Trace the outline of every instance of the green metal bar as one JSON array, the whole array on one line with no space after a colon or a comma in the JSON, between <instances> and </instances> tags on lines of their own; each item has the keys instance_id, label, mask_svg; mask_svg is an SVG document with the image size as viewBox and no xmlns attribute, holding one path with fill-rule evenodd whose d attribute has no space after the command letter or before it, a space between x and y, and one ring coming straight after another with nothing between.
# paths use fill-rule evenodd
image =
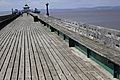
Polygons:
<instances>
[{"instance_id":1,"label":"green metal bar","mask_svg":"<svg viewBox=\"0 0 120 80\"><path fill-rule=\"evenodd\" d=\"M63 37L64 35L64 41L66 39L66 35L64 33Z\"/></svg>"},{"instance_id":2,"label":"green metal bar","mask_svg":"<svg viewBox=\"0 0 120 80\"><path fill-rule=\"evenodd\" d=\"M87 58L90 58L90 52L91 50L87 48Z\"/></svg>"},{"instance_id":3,"label":"green metal bar","mask_svg":"<svg viewBox=\"0 0 120 80\"><path fill-rule=\"evenodd\" d=\"M60 33L58 29L57 31L58 37Z\"/></svg>"},{"instance_id":4,"label":"green metal bar","mask_svg":"<svg viewBox=\"0 0 120 80\"><path fill-rule=\"evenodd\" d=\"M119 66L115 64L114 65L114 78L119 78L119 74L120 74L119 70Z\"/></svg>"},{"instance_id":5,"label":"green metal bar","mask_svg":"<svg viewBox=\"0 0 120 80\"><path fill-rule=\"evenodd\" d=\"M34 22L38 22L39 21L38 16L34 16Z\"/></svg>"},{"instance_id":6,"label":"green metal bar","mask_svg":"<svg viewBox=\"0 0 120 80\"><path fill-rule=\"evenodd\" d=\"M69 38L69 47L75 47L75 41L73 39Z\"/></svg>"}]
</instances>

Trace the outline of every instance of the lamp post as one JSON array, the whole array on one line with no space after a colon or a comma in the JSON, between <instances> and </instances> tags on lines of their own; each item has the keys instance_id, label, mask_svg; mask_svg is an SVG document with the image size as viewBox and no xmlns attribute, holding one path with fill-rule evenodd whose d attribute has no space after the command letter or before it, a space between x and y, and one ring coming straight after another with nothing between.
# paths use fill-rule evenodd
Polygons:
<instances>
[{"instance_id":1,"label":"lamp post","mask_svg":"<svg viewBox=\"0 0 120 80\"><path fill-rule=\"evenodd\" d=\"M48 7L49 3L46 3L46 11L47 11L46 15L49 16L49 11Z\"/></svg>"},{"instance_id":2,"label":"lamp post","mask_svg":"<svg viewBox=\"0 0 120 80\"><path fill-rule=\"evenodd\" d=\"M13 12L13 8L11 9L12 11L12 15L14 11Z\"/></svg>"}]
</instances>

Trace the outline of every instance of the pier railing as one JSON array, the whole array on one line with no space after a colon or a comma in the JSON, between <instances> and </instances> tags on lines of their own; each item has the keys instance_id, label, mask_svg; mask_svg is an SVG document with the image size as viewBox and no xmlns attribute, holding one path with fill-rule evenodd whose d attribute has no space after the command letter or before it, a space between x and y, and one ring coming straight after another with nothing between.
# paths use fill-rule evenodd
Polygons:
<instances>
[{"instance_id":1,"label":"pier railing","mask_svg":"<svg viewBox=\"0 0 120 80\"><path fill-rule=\"evenodd\" d=\"M53 17L49 17L46 19L45 20L43 16L43 18L44 20L48 22L51 22L67 29L71 31L75 32L88 38L92 40L96 41L105 46L116 50L120 51L120 30L110 29L98 26L88 24L84 23L70 22L70 21L58 19Z\"/></svg>"},{"instance_id":2,"label":"pier railing","mask_svg":"<svg viewBox=\"0 0 120 80\"><path fill-rule=\"evenodd\" d=\"M18 17L19 17L19 14L9 14L11 15L0 16L0 30L6 26L8 24Z\"/></svg>"}]
</instances>

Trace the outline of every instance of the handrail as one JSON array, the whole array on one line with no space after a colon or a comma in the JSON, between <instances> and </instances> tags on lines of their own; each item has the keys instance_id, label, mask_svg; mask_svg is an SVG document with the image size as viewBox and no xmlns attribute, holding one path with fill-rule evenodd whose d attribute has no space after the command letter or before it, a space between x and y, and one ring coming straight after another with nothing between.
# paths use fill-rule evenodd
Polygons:
<instances>
[{"instance_id":1,"label":"handrail","mask_svg":"<svg viewBox=\"0 0 120 80\"><path fill-rule=\"evenodd\" d=\"M10 15L12 16L4 19L5 20L0 21L0 30L6 26L8 24L18 17L20 15L16 14L17 15L13 14L15 15Z\"/></svg>"}]
</instances>

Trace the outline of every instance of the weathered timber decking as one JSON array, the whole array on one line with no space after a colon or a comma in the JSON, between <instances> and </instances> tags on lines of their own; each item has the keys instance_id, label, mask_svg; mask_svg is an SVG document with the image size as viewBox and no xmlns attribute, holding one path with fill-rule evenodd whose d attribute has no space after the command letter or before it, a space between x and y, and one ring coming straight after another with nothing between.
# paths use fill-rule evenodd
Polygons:
<instances>
[{"instance_id":1,"label":"weathered timber decking","mask_svg":"<svg viewBox=\"0 0 120 80\"><path fill-rule=\"evenodd\" d=\"M67 27L63 25L66 25L61 23L64 23L59 21L60 23L59 24L57 23L56 22L57 19L51 18L52 17L48 17L41 15L39 15L31 13L33 15L35 15L46 23L53 27L54 28L60 31L68 36L75 41L85 46L91 50L95 52L103 57L107 58L109 60L113 63L118 64L116 65L120 65L120 51L116 50L113 49L100 44L100 43L97 42L93 40L89 39L89 38L79 34L79 33L73 31L68 29L69 28L65 28ZM69 26L71 27L70 24Z\"/></svg>"},{"instance_id":2,"label":"weathered timber decking","mask_svg":"<svg viewBox=\"0 0 120 80\"><path fill-rule=\"evenodd\" d=\"M68 46L59 40L57 36L56 35L49 32L41 23L37 22L35 23L30 15L28 17L25 13L23 17L21 17L17 18L17 19L8 25L0 31L0 80L112 80L104 73L98 69L88 61L84 60L81 58L72 53L72 52Z\"/></svg>"}]
</instances>

